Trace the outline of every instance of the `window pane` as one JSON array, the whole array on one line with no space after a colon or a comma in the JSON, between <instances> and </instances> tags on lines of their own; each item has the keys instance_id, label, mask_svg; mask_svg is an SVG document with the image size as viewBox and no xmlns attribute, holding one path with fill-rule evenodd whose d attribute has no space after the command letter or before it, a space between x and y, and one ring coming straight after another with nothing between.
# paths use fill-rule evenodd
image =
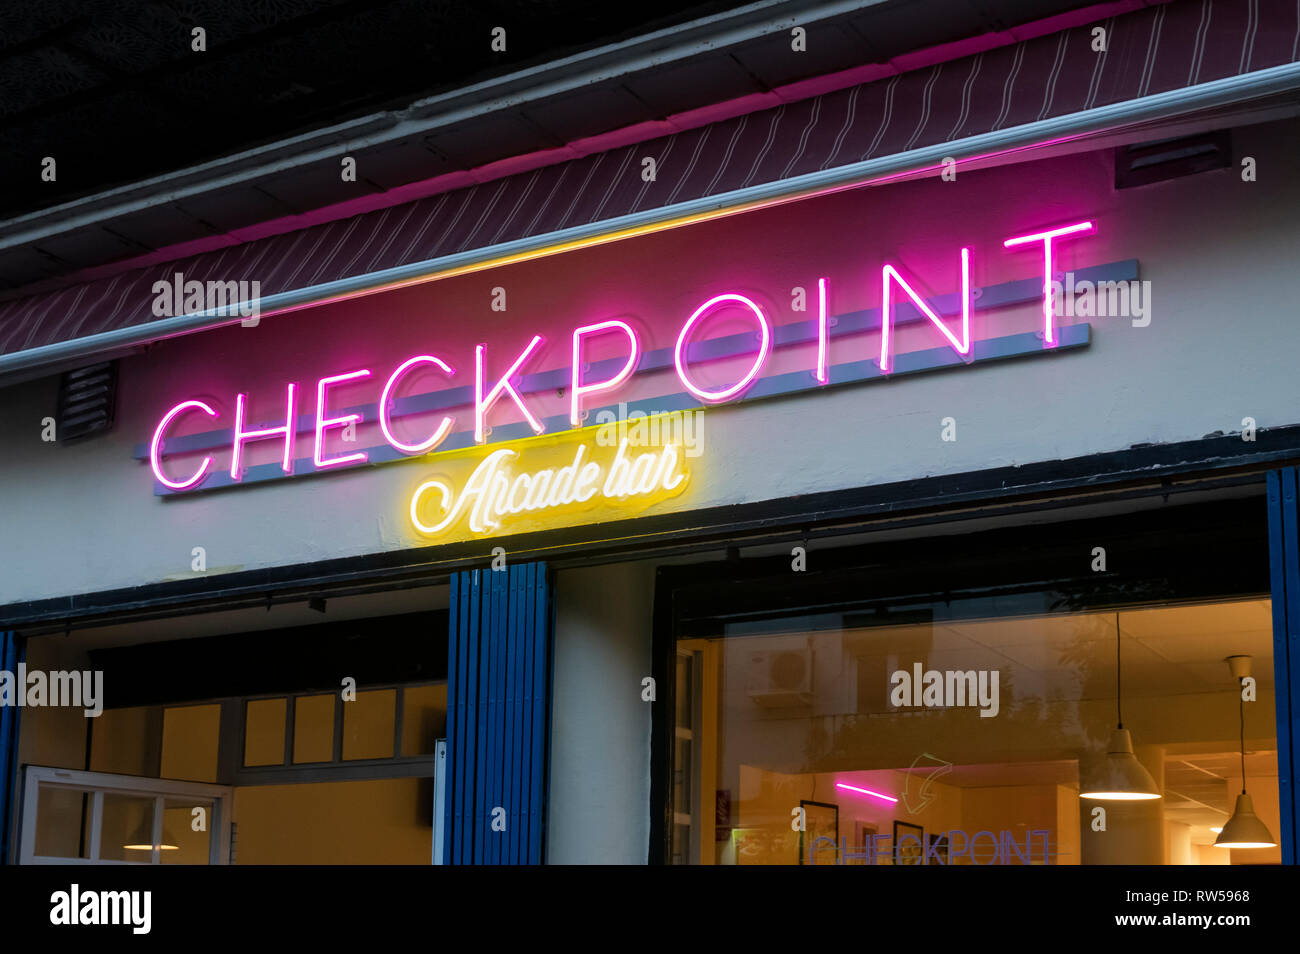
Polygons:
<instances>
[{"instance_id":1,"label":"window pane","mask_svg":"<svg viewBox=\"0 0 1300 954\"><path fill-rule=\"evenodd\" d=\"M165 708L163 713L161 777L202 782L216 782L221 705L213 704Z\"/></svg>"},{"instance_id":2,"label":"window pane","mask_svg":"<svg viewBox=\"0 0 1300 954\"><path fill-rule=\"evenodd\" d=\"M446 684L407 687L403 691L402 756L430 755L434 753L436 740L445 736L446 714Z\"/></svg>"},{"instance_id":3,"label":"window pane","mask_svg":"<svg viewBox=\"0 0 1300 954\"><path fill-rule=\"evenodd\" d=\"M244 766L280 765L284 763L287 699L252 700L247 703L245 713L245 737Z\"/></svg>"},{"instance_id":4,"label":"window pane","mask_svg":"<svg viewBox=\"0 0 1300 954\"><path fill-rule=\"evenodd\" d=\"M151 862L153 812L154 800L150 797L104 793L103 798L100 857L104 860Z\"/></svg>"},{"instance_id":5,"label":"window pane","mask_svg":"<svg viewBox=\"0 0 1300 954\"><path fill-rule=\"evenodd\" d=\"M38 856L65 858L89 858L89 846L88 834L91 799L90 793L78 790L41 785L38 791L37 822L34 852Z\"/></svg>"},{"instance_id":6,"label":"window pane","mask_svg":"<svg viewBox=\"0 0 1300 954\"><path fill-rule=\"evenodd\" d=\"M205 865L209 863L210 840L212 836L213 807L211 802L204 800L187 800L176 798L169 798L165 801L162 843L164 847L160 852L161 864ZM195 826L200 824L206 830L194 831ZM195 815L196 808L201 810L200 815Z\"/></svg>"},{"instance_id":7,"label":"window pane","mask_svg":"<svg viewBox=\"0 0 1300 954\"><path fill-rule=\"evenodd\" d=\"M298 763L333 762L335 699L333 694L311 696L298 697L295 701L293 762Z\"/></svg>"},{"instance_id":8,"label":"window pane","mask_svg":"<svg viewBox=\"0 0 1300 954\"><path fill-rule=\"evenodd\" d=\"M355 701L344 702L344 729L343 760L389 758L393 756L395 725L396 689L358 692Z\"/></svg>"},{"instance_id":9,"label":"window pane","mask_svg":"<svg viewBox=\"0 0 1300 954\"><path fill-rule=\"evenodd\" d=\"M700 687L692 693L688 673L678 669L673 858L724 864L1211 864L1278 863L1278 847L1217 847L1244 784L1265 831L1255 830L1243 843L1277 842L1280 832L1271 606L1267 598L1068 612L1027 610L1059 604L1054 593L1020 594L1013 608L996 596L892 607L879 613L847 612L723 624L723 636L679 643L702 654ZM1249 656L1255 696L1242 705L1242 688L1224 659ZM1106 833L1092 830L1093 808L1106 808ZM792 832L790 818L802 809L806 829ZM1237 737L1245 732L1245 780ZM700 716L683 703L699 698Z\"/></svg>"}]
</instances>

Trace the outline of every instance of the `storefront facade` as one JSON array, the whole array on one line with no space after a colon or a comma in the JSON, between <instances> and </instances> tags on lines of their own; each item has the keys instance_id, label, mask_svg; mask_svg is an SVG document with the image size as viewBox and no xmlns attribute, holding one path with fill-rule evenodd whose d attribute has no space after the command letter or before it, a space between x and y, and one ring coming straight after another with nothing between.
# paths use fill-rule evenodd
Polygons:
<instances>
[{"instance_id":1,"label":"storefront facade","mask_svg":"<svg viewBox=\"0 0 1300 954\"><path fill-rule=\"evenodd\" d=\"M102 671L104 716L51 707L8 708L7 861L536 863L1141 864L1294 863L1297 526L1300 413L1292 366L1300 185L1287 173L1300 142L1300 119L1249 104L1177 117L1180 125L1110 131L820 192L444 273L156 342L120 360L113 430L78 444L41 441L41 423L57 405L57 377L10 385L0 406L5 514L0 614L13 671ZM1226 162L1138 184L1116 178L1125 146L1174 136L1227 135ZM1215 845L1242 820L1242 789L1270 838ZM184 274L164 294L186 310ZM145 841L123 834L149 819ZM196 805L211 824L190 831Z\"/></svg>"}]
</instances>

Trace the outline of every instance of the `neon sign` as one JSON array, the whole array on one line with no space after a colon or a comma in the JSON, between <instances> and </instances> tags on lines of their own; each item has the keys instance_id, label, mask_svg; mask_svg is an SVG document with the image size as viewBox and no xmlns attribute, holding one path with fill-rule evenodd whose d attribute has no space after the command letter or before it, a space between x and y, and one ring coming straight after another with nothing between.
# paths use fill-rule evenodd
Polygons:
<instances>
[{"instance_id":1,"label":"neon sign","mask_svg":"<svg viewBox=\"0 0 1300 954\"><path fill-rule=\"evenodd\" d=\"M437 537L463 521L473 535L493 533L524 513L550 514L584 504L596 498L617 501L632 499L646 503L679 493L686 483L685 456L677 445L669 443L652 452L636 453L625 437L609 460L601 460L598 451L586 442L579 443L569 464L528 470L517 467L522 451L502 447L483 457L458 493L446 477L435 477L418 485L410 501L409 514L414 529L426 536Z\"/></svg>"},{"instance_id":2,"label":"neon sign","mask_svg":"<svg viewBox=\"0 0 1300 954\"><path fill-rule=\"evenodd\" d=\"M180 421L200 413L216 421L223 416L210 402L191 397L172 406L160 418L146 449L151 471L165 493L189 493L207 486L244 483L247 444L274 440L281 445L279 474L295 475L295 442L300 431L312 433L312 455L297 462L300 472L318 472L420 456L490 443L490 419L503 399L514 406L515 416L535 436L582 427L597 396L607 399L642 372L671 369L693 406L718 404L783 392L761 375L776 347L815 341L815 355L807 369L810 389L900 373L894 358L911 358L903 370L916 371L920 352L894 355L894 325L906 319L896 314L898 297L911 304L948 358L926 357L922 369L950 366L953 354L962 362L980 361L980 349L991 342L974 341L971 325L974 297L971 281L971 248L959 250L960 307L942 308L917 293L913 279L891 263L881 265L879 325L874 327L842 320L834 333L828 309L829 279L818 278L816 327L807 334L797 325L775 326L766 308L749 296L729 291L707 298L686 318L666 355L646 350L636 328L622 320L609 320L577 326L569 336L567 415L540 419L530 394L544 389L522 383L547 373L525 371L542 353L545 339L535 333L507 365L482 342L475 347L473 382L467 396L434 405L446 411L432 432L419 435L402 432L398 425L406 412L394 412L408 377L418 370L434 370L451 379L457 372L445 358L433 353L419 353L400 362L378 388L374 370L354 367L316 379L314 417L299 419L300 383L284 384L283 422L256 428L247 421L248 393L235 394L233 429L222 434L229 449L229 481L212 455L205 455L197 465L169 466L166 458L197 449L221 447L220 443L199 443L214 435L179 437L169 453L168 436ZM1087 344L1087 326L1056 329L1051 274L1060 242L1096 231L1095 222L1082 221L1005 239L1004 249L1042 248L1042 320L1038 351L1065 345ZM830 361L831 335L877 331L881 332L877 371L862 372L863 360L835 366ZM499 517L516 516L511 501L551 500L532 491L508 492L504 510L497 509L491 486L478 491L485 510L475 519L483 527ZM366 420L377 421L384 445L344 454L339 434ZM706 322L723 313L749 322L757 334L704 341L699 334ZM699 380L696 365L719 358L748 359L726 385L705 387ZM378 404L338 415L330 409L332 392L363 387L378 390ZM588 364L587 342L596 338L621 340L618 357ZM531 488L532 481L511 470L515 458L495 457L493 482L508 471ZM451 488L429 481L419 509L426 508L435 492L451 495ZM984 348L986 356L1029 353L1019 342L997 349ZM446 497L445 506L457 509L469 486L458 495ZM414 525L433 526L439 521L423 515ZM565 507L580 502L557 500L553 506ZM480 505L463 504L471 516ZM1024 295L1001 303L1031 300ZM551 504L524 509L542 511Z\"/></svg>"}]
</instances>

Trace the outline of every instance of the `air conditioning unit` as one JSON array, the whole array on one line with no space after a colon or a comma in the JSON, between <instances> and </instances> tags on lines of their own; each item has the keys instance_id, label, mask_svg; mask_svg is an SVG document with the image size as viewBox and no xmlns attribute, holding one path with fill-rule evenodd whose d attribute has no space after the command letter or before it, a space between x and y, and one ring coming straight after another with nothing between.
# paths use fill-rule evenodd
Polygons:
<instances>
[{"instance_id":1,"label":"air conditioning unit","mask_svg":"<svg viewBox=\"0 0 1300 954\"><path fill-rule=\"evenodd\" d=\"M756 704L772 708L806 706L813 702L813 658L811 648L806 642L802 645L777 648L750 651L746 674L745 688L747 697Z\"/></svg>"}]
</instances>

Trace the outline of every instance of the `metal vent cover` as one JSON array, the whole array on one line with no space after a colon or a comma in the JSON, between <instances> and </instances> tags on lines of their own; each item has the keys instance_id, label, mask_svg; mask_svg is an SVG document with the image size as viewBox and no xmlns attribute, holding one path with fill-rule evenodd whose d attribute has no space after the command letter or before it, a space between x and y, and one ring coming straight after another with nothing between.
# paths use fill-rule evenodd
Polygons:
<instances>
[{"instance_id":1,"label":"metal vent cover","mask_svg":"<svg viewBox=\"0 0 1300 954\"><path fill-rule=\"evenodd\" d=\"M63 441L75 440L110 430L114 421L117 378L117 360L100 363L64 373L60 380L58 403L58 440Z\"/></svg>"},{"instance_id":2,"label":"metal vent cover","mask_svg":"<svg viewBox=\"0 0 1300 954\"><path fill-rule=\"evenodd\" d=\"M1122 146L1115 150L1115 189L1131 188L1199 173L1229 167L1232 163L1231 135L1229 130L1219 130L1197 135Z\"/></svg>"}]
</instances>

